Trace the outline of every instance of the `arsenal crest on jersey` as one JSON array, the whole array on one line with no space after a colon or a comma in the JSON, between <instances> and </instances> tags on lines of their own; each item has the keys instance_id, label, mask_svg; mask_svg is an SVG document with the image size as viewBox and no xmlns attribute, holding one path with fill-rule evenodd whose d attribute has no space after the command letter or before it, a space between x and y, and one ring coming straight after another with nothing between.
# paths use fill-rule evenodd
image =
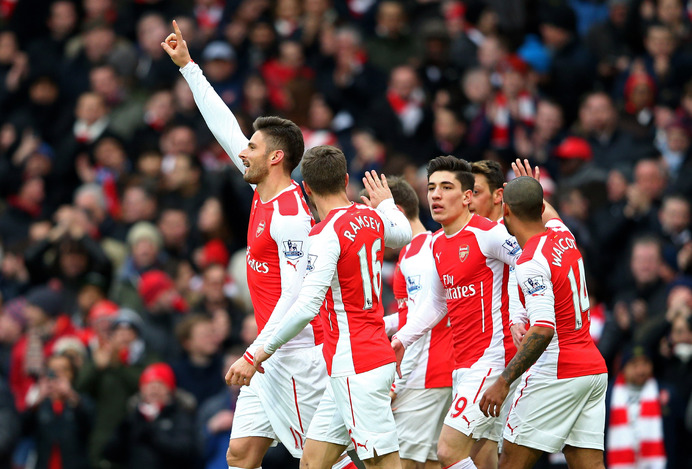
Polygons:
<instances>
[{"instance_id":1,"label":"arsenal crest on jersey","mask_svg":"<svg viewBox=\"0 0 692 469\"><path fill-rule=\"evenodd\" d=\"M265 227L265 223L263 219L258 225L256 232L256 237L259 237L263 232Z\"/></svg>"},{"instance_id":2,"label":"arsenal crest on jersey","mask_svg":"<svg viewBox=\"0 0 692 469\"><path fill-rule=\"evenodd\" d=\"M470 250L469 246L467 245L461 245L459 249L459 258L461 262L464 262L468 257Z\"/></svg>"}]
</instances>

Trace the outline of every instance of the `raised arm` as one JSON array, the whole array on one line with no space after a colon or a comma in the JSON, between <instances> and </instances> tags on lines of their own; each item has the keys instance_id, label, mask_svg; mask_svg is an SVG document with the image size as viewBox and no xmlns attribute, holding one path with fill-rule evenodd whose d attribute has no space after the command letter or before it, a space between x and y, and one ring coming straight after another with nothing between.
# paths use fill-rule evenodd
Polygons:
<instances>
[{"instance_id":1,"label":"raised arm","mask_svg":"<svg viewBox=\"0 0 692 469\"><path fill-rule=\"evenodd\" d=\"M369 197L361 197L364 203L376 209L383 219L384 223L384 238L385 246L391 248L401 248L410 242L412 237L412 233L410 224L405 215L396 206L385 176L379 175L373 170L364 174L363 182Z\"/></svg>"},{"instance_id":2,"label":"raised arm","mask_svg":"<svg viewBox=\"0 0 692 469\"><path fill-rule=\"evenodd\" d=\"M238 154L247 146L249 140L242 132L235 116L212 87L204 76L199 66L192 61L187 45L180 29L174 19L173 23L174 33L170 34L161 45L171 58L174 63L180 67L180 71L190 87L197 105L207 125L216 139L230 157L240 172L244 173L246 169Z\"/></svg>"},{"instance_id":3,"label":"raised arm","mask_svg":"<svg viewBox=\"0 0 692 469\"><path fill-rule=\"evenodd\" d=\"M533 177L535 179L540 182L540 170L538 166L534 167L533 173L528 159L524 159L523 162L518 158L512 164L512 169L514 170L516 177L525 176ZM544 199L544 204L545 208L542 219L544 223L552 219L560 217L556 209Z\"/></svg>"}]
</instances>

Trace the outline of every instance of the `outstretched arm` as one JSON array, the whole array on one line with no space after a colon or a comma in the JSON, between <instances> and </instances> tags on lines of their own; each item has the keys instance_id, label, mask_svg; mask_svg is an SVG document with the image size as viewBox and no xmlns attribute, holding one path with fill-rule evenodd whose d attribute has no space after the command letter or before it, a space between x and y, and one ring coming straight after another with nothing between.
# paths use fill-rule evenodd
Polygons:
<instances>
[{"instance_id":1,"label":"outstretched arm","mask_svg":"<svg viewBox=\"0 0 692 469\"><path fill-rule=\"evenodd\" d=\"M192 61L188 48L181 31L176 22L173 21L174 32L169 35L161 45L171 58L174 63L180 67L180 71L190 87L197 105L207 125L216 139L230 157L240 172L244 173L246 168L238 154L248 146L248 139L242 132L236 118L228 107L212 87L204 76L199 66Z\"/></svg>"}]
</instances>

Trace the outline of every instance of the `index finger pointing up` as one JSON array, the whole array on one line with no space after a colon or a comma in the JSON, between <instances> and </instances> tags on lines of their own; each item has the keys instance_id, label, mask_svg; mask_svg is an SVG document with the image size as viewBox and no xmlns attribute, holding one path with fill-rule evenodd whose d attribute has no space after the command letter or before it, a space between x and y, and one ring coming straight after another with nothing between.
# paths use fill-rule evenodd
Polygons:
<instances>
[{"instance_id":1,"label":"index finger pointing up","mask_svg":"<svg viewBox=\"0 0 692 469\"><path fill-rule=\"evenodd\" d=\"M175 34L179 42L182 42L182 33L180 29L175 20L172 21L172 22Z\"/></svg>"}]
</instances>

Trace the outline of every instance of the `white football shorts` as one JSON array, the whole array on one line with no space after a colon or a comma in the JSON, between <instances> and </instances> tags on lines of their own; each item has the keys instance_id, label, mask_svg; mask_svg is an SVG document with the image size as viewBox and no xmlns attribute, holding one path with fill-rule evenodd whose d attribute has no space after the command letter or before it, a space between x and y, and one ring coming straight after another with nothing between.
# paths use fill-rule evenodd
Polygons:
<instances>
[{"instance_id":1,"label":"white football shorts","mask_svg":"<svg viewBox=\"0 0 692 469\"><path fill-rule=\"evenodd\" d=\"M237 400L233 424L231 431L231 439L255 436L270 438L280 441L296 458L301 458L307 430L324 392L328 378L321 345L313 347L293 349L280 349L269 359L263 363L265 374L255 373L249 386L243 386Z\"/></svg>"},{"instance_id":2,"label":"white football shorts","mask_svg":"<svg viewBox=\"0 0 692 469\"><path fill-rule=\"evenodd\" d=\"M445 416L451 404L452 398L452 388L447 386L442 388L418 389L404 388L397 396L392 405L394 418L399 436L399 454L402 459L407 459L423 463L427 460L437 461L437 444Z\"/></svg>"},{"instance_id":3,"label":"white football shorts","mask_svg":"<svg viewBox=\"0 0 692 469\"><path fill-rule=\"evenodd\" d=\"M498 442L502 436L501 427L496 422L500 417L485 417L480 409L480 401L485 391L493 384L503 371L502 367L493 368L485 366L479 366L475 367L453 370L454 391L453 400L444 420L444 424L464 434L477 440L483 438Z\"/></svg>"},{"instance_id":4,"label":"white football shorts","mask_svg":"<svg viewBox=\"0 0 692 469\"><path fill-rule=\"evenodd\" d=\"M520 379L521 381L515 393L503 436L507 441L551 453L560 452L565 445L600 450L604 450L605 396L607 385L607 374L589 375L575 378L561 379L533 374L528 370Z\"/></svg>"},{"instance_id":5,"label":"white football shorts","mask_svg":"<svg viewBox=\"0 0 692 469\"><path fill-rule=\"evenodd\" d=\"M309 439L341 445L354 450L361 460L372 459L375 454L382 455L398 451L399 447L396 427L392 413L389 392L394 379L395 363L390 363L369 371L350 376L329 378L326 390L313 418L307 435Z\"/></svg>"}]
</instances>

